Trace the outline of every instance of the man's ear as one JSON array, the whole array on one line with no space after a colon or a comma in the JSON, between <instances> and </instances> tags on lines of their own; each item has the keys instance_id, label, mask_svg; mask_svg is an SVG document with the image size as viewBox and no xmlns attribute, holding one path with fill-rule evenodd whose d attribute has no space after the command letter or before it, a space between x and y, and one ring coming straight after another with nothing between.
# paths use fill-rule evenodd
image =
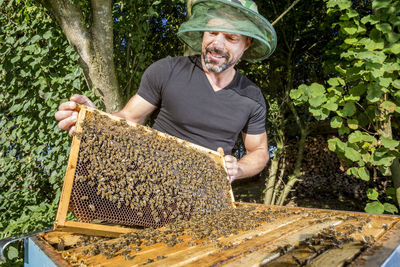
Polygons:
<instances>
[{"instance_id":1,"label":"man's ear","mask_svg":"<svg viewBox=\"0 0 400 267\"><path fill-rule=\"evenodd\" d=\"M250 47L252 40L252 38L251 37L247 37L245 50L246 50Z\"/></svg>"}]
</instances>

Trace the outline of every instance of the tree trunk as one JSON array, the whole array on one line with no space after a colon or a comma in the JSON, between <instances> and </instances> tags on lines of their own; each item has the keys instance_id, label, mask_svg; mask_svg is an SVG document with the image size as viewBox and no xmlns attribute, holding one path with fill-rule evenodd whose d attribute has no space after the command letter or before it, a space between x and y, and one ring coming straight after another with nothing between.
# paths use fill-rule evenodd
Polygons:
<instances>
[{"instance_id":1,"label":"tree trunk","mask_svg":"<svg viewBox=\"0 0 400 267\"><path fill-rule=\"evenodd\" d=\"M391 166L391 168L392 178L395 190L395 194L397 203L397 206L400 207L400 164L399 159L396 158L393 162Z\"/></svg>"},{"instance_id":2,"label":"tree trunk","mask_svg":"<svg viewBox=\"0 0 400 267\"><path fill-rule=\"evenodd\" d=\"M278 203L278 205L283 205L289 193L292 189L296 182L299 181L300 175L301 177L302 162L304 154L304 150L306 138L308 134L308 130L306 128L302 128L301 131L301 135L300 139L298 143L298 150L296 158L295 167L293 174L289 176L289 180L287 184L286 184L282 193L279 198Z\"/></svg>"},{"instance_id":3,"label":"tree trunk","mask_svg":"<svg viewBox=\"0 0 400 267\"><path fill-rule=\"evenodd\" d=\"M269 173L268 180L266 184L266 191L264 199L264 204L268 204L269 205L274 203L271 203L276 181L276 178L279 167L280 156L278 151L274 152L274 156L271 160L271 165L269 169Z\"/></svg>"},{"instance_id":4,"label":"tree trunk","mask_svg":"<svg viewBox=\"0 0 400 267\"><path fill-rule=\"evenodd\" d=\"M264 199L264 204L268 204L271 205L275 204L273 200L273 196L279 188L276 188L277 179L277 175L279 168L279 164L284 147L284 133L281 129L277 131L278 136L275 137L277 149L274 154L274 156L271 160L271 165L269 169L269 173L268 180L266 184L266 191Z\"/></svg>"},{"instance_id":5,"label":"tree trunk","mask_svg":"<svg viewBox=\"0 0 400 267\"><path fill-rule=\"evenodd\" d=\"M91 0L92 23L89 25L84 25L83 20L83 15L79 5L67 0L43 0L42 3L54 16L57 20L67 39L75 48L80 57L79 62L82 68L88 87L96 94L100 95L104 103L106 112L114 112L120 110L123 106L123 99L120 94L118 81L115 72L115 68L113 58L113 31L112 0Z\"/></svg>"},{"instance_id":6,"label":"tree trunk","mask_svg":"<svg viewBox=\"0 0 400 267\"><path fill-rule=\"evenodd\" d=\"M391 178L393 182L393 185L395 189L395 194L396 198L397 206L400 207L400 165L399 160L397 157L392 163L390 167L391 173ZM383 124L382 124L380 133L383 137L392 139L393 137L391 123L391 116L389 115L388 114L387 118Z\"/></svg>"}]
</instances>

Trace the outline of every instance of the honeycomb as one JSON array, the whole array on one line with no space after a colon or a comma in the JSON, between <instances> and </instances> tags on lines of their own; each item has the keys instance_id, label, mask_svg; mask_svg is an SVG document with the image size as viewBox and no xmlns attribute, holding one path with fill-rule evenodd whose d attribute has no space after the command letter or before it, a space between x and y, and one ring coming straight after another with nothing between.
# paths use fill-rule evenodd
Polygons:
<instances>
[{"instance_id":1,"label":"honeycomb","mask_svg":"<svg viewBox=\"0 0 400 267\"><path fill-rule=\"evenodd\" d=\"M193 215L198 216L211 214L234 206L230 193L230 185L223 162L216 159L212 152L165 134L141 125L133 125L122 119L117 119L105 113L95 110L91 111L86 110L85 118L78 122L81 129L74 137L80 139L79 151L70 200L69 209L80 222L93 223L99 222L131 226L159 227L176 220L189 220Z\"/></svg>"}]
</instances>

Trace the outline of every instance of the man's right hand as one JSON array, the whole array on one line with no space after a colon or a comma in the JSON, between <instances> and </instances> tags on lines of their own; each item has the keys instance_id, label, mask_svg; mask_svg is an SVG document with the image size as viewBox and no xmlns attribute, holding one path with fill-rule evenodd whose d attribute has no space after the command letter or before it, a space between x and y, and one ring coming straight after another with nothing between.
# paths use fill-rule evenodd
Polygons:
<instances>
[{"instance_id":1,"label":"man's right hand","mask_svg":"<svg viewBox=\"0 0 400 267\"><path fill-rule=\"evenodd\" d=\"M68 131L68 132L71 137L75 129L75 125L78 117L77 104L82 104L94 108L96 108L94 104L87 96L75 94L70 99L70 101L61 103L58 108L58 110L55 114L55 119L59 121L58 126L60 129Z\"/></svg>"}]
</instances>

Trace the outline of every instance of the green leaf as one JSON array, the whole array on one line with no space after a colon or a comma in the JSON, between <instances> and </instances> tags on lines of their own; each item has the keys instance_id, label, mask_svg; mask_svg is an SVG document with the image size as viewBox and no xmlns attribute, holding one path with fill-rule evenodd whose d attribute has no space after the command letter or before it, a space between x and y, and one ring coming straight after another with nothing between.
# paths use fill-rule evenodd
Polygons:
<instances>
[{"instance_id":1,"label":"green leaf","mask_svg":"<svg viewBox=\"0 0 400 267\"><path fill-rule=\"evenodd\" d=\"M12 260L18 257L18 249L13 246L9 246L7 255L8 259Z\"/></svg>"},{"instance_id":2,"label":"green leaf","mask_svg":"<svg viewBox=\"0 0 400 267\"><path fill-rule=\"evenodd\" d=\"M388 212L386 213L394 214L398 213L398 210L396 206L392 204L388 203L384 203L384 211Z\"/></svg>"},{"instance_id":3,"label":"green leaf","mask_svg":"<svg viewBox=\"0 0 400 267\"><path fill-rule=\"evenodd\" d=\"M367 97L365 98L371 102L377 102L379 100L383 93L380 87L376 84L369 84L368 86Z\"/></svg>"},{"instance_id":4,"label":"green leaf","mask_svg":"<svg viewBox=\"0 0 400 267\"><path fill-rule=\"evenodd\" d=\"M380 140L381 142L385 148L393 149L397 147L397 145L398 147L400 142L396 140L388 138L382 137L381 135Z\"/></svg>"},{"instance_id":5,"label":"green leaf","mask_svg":"<svg viewBox=\"0 0 400 267\"><path fill-rule=\"evenodd\" d=\"M348 134L350 133L350 129L347 127L343 125L338 129L338 131L339 135L343 135Z\"/></svg>"},{"instance_id":6,"label":"green leaf","mask_svg":"<svg viewBox=\"0 0 400 267\"><path fill-rule=\"evenodd\" d=\"M337 6L342 10L345 10L351 7L351 1L347 0L329 0L327 3L327 7L330 8Z\"/></svg>"},{"instance_id":7,"label":"green leaf","mask_svg":"<svg viewBox=\"0 0 400 267\"><path fill-rule=\"evenodd\" d=\"M386 56L383 52L379 51L365 51L361 52L355 53L355 56L360 59L368 61L375 63L378 63L383 64L386 59Z\"/></svg>"},{"instance_id":8,"label":"green leaf","mask_svg":"<svg viewBox=\"0 0 400 267\"><path fill-rule=\"evenodd\" d=\"M380 23L382 24L378 24L375 26L376 28L377 29L383 33L390 33L392 32L392 28L390 24L388 23Z\"/></svg>"},{"instance_id":9,"label":"green leaf","mask_svg":"<svg viewBox=\"0 0 400 267\"><path fill-rule=\"evenodd\" d=\"M386 195L390 197L391 199L395 199L395 196L396 192L395 188L391 187L388 187L386 190Z\"/></svg>"},{"instance_id":10,"label":"green leaf","mask_svg":"<svg viewBox=\"0 0 400 267\"><path fill-rule=\"evenodd\" d=\"M400 34L393 32L389 32L385 34L385 36L389 43L393 43L397 42L400 38Z\"/></svg>"},{"instance_id":11,"label":"green leaf","mask_svg":"<svg viewBox=\"0 0 400 267\"><path fill-rule=\"evenodd\" d=\"M353 9L347 9L346 15L350 18L351 18L359 16L358 12Z\"/></svg>"},{"instance_id":12,"label":"green leaf","mask_svg":"<svg viewBox=\"0 0 400 267\"><path fill-rule=\"evenodd\" d=\"M365 211L368 213L383 214L384 210L384 206L378 201L373 201L375 202L368 203L365 208Z\"/></svg>"},{"instance_id":13,"label":"green leaf","mask_svg":"<svg viewBox=\"0 0 400 267\"><path fill-rule=\"evenodd\" d=\"M339 128L341 127L343 123L343 119L340 117L338 116L334 116L336 117L333 117L330 123L331 127L334 128Z\"/></svg>"},{"instance_id":14,"label":"green leaf","mask_svg":"<svg viewBox=\"0 0 400 267\"><path fill-rule=\"evenodd\" d=\"M333 86L332 87L336 86L345 85L345 81L342 78L338 77L334 77L336 78L331 78L327 81L329 85Z\"/></svg>"},{"instance_id":15,"label":"green leaf","mask_svg":"<svg viewBox=\"0 0 400 267\"><path fill-rule=\"evenodd\" d=\"M379 193L374 189L372 188L368 188L367 191L367 195L368 199L373 200L378 200Z\"/></svg>"},{"instance_id":16,"label":"green leaf","mask_svg":"<svg viewBox=\"0 0 400 267\"><path fill-rule=\"evenodd\" d=\"M378 81L380 86L383 87L389 87L391 83L393 80L392 78L388 77L378 77Z\"/></svg>"},{"instance_id":17,"label":"green leaf","mask_svg":"<svg viewBox=\"0 0 400 267\"><path fill-rule=\"evenodd\" d=\"M391 172L390 167L381 165L377 167L379 168L379 170L382 174L384 176L390 176L391 174Z\"/></svg>"},{"instance_id":18,"label":"green leaf","mask_svg":"<svg viewBox=\"0 0 400 267\"><path fill-rule=\"evenodd\" d=\"M355 38L348 38L344 40L345 43L351 45L357 43L359 39Z\"/></svg>"},{"instance_id":19,"label":"green leaf","mask_svg":"<svg viewBox=\"0 0 400 267\"><path fill-rule=\"evenodd\" d=\"M392 44L389 48L388 50L394 54L400 54L400 44L398 43L394 43L396 44Z\"/></svg>"},{"instance_id":20,"label":"green leaf","mask_svg":"<svg viewBox=\"0 0 400 267\"><path fill-rule=\"evenodd\" d=\"M395 156L389 154L390 150L389 149L384 147L381 147L372 152L372 163L375 165L391 166L392 163L395 158Z\"/></svg>"},{"instance_id":21,"label":"green leaf","mask_svg":"<svg viewBox=\"0 0 400 267\"><path fill-rule=\"evenodd\" d=\"M364 94L367 89L367 86L363 83L359 83L361 84L358 84L350 89L349 92L352 95L360 96Z\"/></svg>"},{"instance_id":22,"label":"green leaf","mask_svg":"<svg viewBox=\"0 0 400 267\"><path fill-rule=\"evenodd\" d=\"M362 167L358 169L358 174L361 179L365 181L369 181L370 179L369 171L364 167Z\"/></svg>"},{"instance_id":23,"label":"green leaf","mask_svg":"<svg viewBox=\"0 0 400 267\"><path fill-rule=\"evenodd\" d=\"M338 104L337 104L335 99L331 98L321 107L328 109L326 110L335 111L336 111L338 107Z\"/></svg>"},{"instance_id":24,"label":"green leaf","mask_svg":"<svg viewBox=\"0 0 400 267\"><path fill-rule=\"evenodd\" d=\"M51 30L48 30L45 34L44 32L43 38L47 40L48 39L52 36L52 34Z\"/></svg>"},{"instance_id":25,"label":"green leaf","mask_svg":"<svg viewBox=\"0 0 400 267\"><path fill-rule=\"evenodd\" d=\"M352 175L356 177L358 177L358 169L356 167L352 167L350 168L345 172L349 175Z\"/></svg>"},{"instance_id":26,"label":"green leaf","mask_svg":"<svg viewBox=\"0 0 400 267\"><path fill-rule=\"evenodd\" d=\"M350 147L346 147L345 150L345 157L355 162L361 160L361 156L359 152L354 149Z\"/></svg>"},{"instance_id":27,"label":"green leaf","mask_svg":"<svg viewBox=\"0 0 400 267\"><path fill-rule=\"evenodd\" d=\"M316 83L312 83L310 86L311 94L310 96L320 96L324 95L325 91L324 85L323 87L321 84Z\"/></svg>"},{"instance_id":28,"label":"green leaf","mask_svg":"<svg viewBox=\"0 0 400 267\"><path fill-rule=\"evenodd\" d=\"M42 37L38 35L34 35L36 36L33 36L30 40L31 43L35 43L39 41L41 38L42 40Z\"/></svg>"},{"instance_id":29,"label":"green leaf","mask_svg":"<svg viewBox=\"0 0 400 267\"><path fill-rule=\"evenodd\" d=\"M380 21L379 18L375 17L377 16L372 15L368 15L364 17L361 20L361 21L363 24L370 23L372 25L373 25L379 22Z\"/></svg>"},{"instance_id":30,"label":"green leaf","mask_svg":"<svg viewBox=\"0 0 400 267\"><path fill-rule=\"evenodd\" d=\"M322 95L318 95L314 96L311 96L309 100L310 105L314 107L318 107L322 105L326 100L326 97L324 95L320 96Z\"/></svg>"},{"instance_id":31,"label":"green leaf","mask_svg":"<svg viewBox=\"0 0 400 267\"><path fill-rule=\"evenodd\" d=\"M351 143L364 142L368 142L375 146L377 143L376 139L372 136L369 135L369 134L358 131L354 131L349 135L348 140Z\"/></svg>"},{"instance_id":32,"label":"green leaf","mask_svg":"<svg viewBox=\"0 0 400 267\"><path fill-rule=\"evenodd\" d=\"M396 104L390 101L383 101L380 105L380 107L389 112L390 113L394 112L397 106Z\"/></svg>"},{"instance_id":33,"label":"green leaf","mask_svg":"<svg viewBox=\"0 0 400 267\"><path fill-rule=\"evenodd\" d=\"M392 86L396 88L396 89L400 89L400 80L399 79L395 79L397 80L392 81Z\"/></svg>"},{"instance_id":34,"label":"green leaf","mask_svg":"<svg viewBox=\"0 0 400 267\"><path fill-rule=\"evenodd\" d=\"M376 1L372 1L372 9L377 10L384 8L386 8L390 6L392 1L388 0L374 0Z\"/></svg>"},{"instance_id":35,"label":"green leaf","mask_svg":"<svg viewBox=\"0 0 400 267\"><path fill-rule=\"evenodd\" d=\"M348 116L349 117L354 115L356 111L356 107L354 103L353 102L349 102L345 104L343 110L343 114L344 116Z\"/></svg>"},{"instance_id":36,"label":"green leaf","mask_svg":"<svg viewBox=\"0 0 400 267\"><path fill-rule=\"evenodd\" d=\"M357 27L354 25L349 25L345 27L343 27L343 29L347 34L352 35L356 33L357 31Z\"/></svg>"},{"instance_id":37,"label":"green leaf","mask_svg":"<svg viewBox=\"0 0 400 267\"><path fill-rule=\"evenodd\" d=\"M359 125L359 123L357 119L349 119L348 121L347 119L347 124L349 128L354 130L357 129L358 129Z\"/></svg>"}]
</instances>

